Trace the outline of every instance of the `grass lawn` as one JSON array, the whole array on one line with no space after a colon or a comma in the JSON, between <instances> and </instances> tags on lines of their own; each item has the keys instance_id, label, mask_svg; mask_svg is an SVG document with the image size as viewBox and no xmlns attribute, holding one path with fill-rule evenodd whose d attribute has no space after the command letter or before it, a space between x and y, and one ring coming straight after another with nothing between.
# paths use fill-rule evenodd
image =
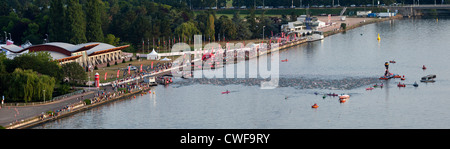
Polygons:
<instances>
[{"instance_id":1,"label":"grass lawn","mask_svg":"<svg viewBox=\"0 0 450 149\"><path fill-rule=\"evenodd\" d=\"M94 81L95 75L95 73L99 73L100 77L100 82L103 83L114 81L116 80L117 76L117 72L120 68L119 76L119 80L120 79L124 78L123 73L125 72L123 71L128 71L127 68L127 67L130 63L131 65L136 67L139 71L140 67L140 65L143 64L143 68L147 66L150 66L152 61L153 62L155 67L158 62L162 63L166 63L167 62L162 62L158 60L149 60L141 59L141 61L134 59L131 62L127 61L125 62L127 63L118 63L118 65L111 64L110 67L103 67L93 71L94 72L86 72L90 78L91 81ZM107 78L105 82L105 79L105 73L107 73ZM173 60L177 58L178 57L171 58L170 56L169 58L173 59ZM131 73L134 74L133 70ZM128 75L124 76L127 77L127 76Z\"/></svg>"}]
</instances>

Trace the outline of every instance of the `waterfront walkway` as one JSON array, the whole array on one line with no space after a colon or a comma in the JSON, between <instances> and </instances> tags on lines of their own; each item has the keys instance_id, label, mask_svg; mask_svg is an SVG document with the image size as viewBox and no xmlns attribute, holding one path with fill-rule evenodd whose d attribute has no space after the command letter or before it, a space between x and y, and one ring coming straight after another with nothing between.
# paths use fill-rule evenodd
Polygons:
<instances>
[{"instance_id":1,"label":"waterfront walkway","mask_svg":"<svg viewBox=\"0 0 450 149\"><path fill-rule=\"evenodd\" d=\"M4 127L9 125L13 123L14 122L19 122L28 118L37 116L48 111L54 111L59 109L63 109L65 106L77 103L82 101L85 99L89 98L93 98L96 91L91 91L72 96L53 102L43 104L26 106L5 106L0 109L0 125Z\"/></svg>"}]
</instances>

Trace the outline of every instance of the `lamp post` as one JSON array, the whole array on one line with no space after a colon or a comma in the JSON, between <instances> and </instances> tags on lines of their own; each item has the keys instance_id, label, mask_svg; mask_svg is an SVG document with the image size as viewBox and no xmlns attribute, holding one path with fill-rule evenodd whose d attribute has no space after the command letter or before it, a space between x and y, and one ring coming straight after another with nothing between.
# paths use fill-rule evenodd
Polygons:
<instances>
[{"instance_id":1,"label":"lamp post","mask_svg":"<svg viewBox=\"0 0 450 149\"><path fill-rule=\"evenodd\" d=\"M44 94L43 98L44 96L44 104L45 102L45 90L43 90Z\"/></svg>"},{"instance_id":2,"label":"lamp post","mask_svg":"<svg viewBox=\"0 0 450 149\"><path fill-rule=\"evenodd\" d=\"M263 26L263 41L265 39L264 36L264 30L266 26Z\"/></svg>"}]
</instances>

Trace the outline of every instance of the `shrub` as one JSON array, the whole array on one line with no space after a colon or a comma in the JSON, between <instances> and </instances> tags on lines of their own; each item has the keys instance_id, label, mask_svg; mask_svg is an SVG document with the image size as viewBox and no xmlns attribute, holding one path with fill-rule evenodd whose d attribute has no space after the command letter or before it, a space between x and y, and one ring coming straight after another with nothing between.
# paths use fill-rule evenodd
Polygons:
<instances>
[{"instance_id":1,"label":"shrub","mask_svg":"<svg viewBox=\"0 0 450 149\"><path fill-rule=\"evenodd\" d=\"M131 56L129 61L131 62L132 61L132 57Z\"/></svg>"},{"instance_id":2,"label":"shrub","mask_svg":"<svg viewBox=\"0 0 450 149\"><path fill-rule=\"evenodd\" d=\"M117 61L115 61L114 65L118 65Z\"/></svg>"},{"instance_id":3,"label":"shrub","mask_svg":"<svg viewBox=\"0 0 450 149\"><path fill-rule=\"evenodd\" d=\"M89 99L85 99L84 101L86 105L90 105L91 104L91 100Z\"/></svg>"},{"instance_id":4,"label":"shrub","mask_svg":"<svg viewBox=\"0 0 450 149\"><path fill-rule=\"evenodd\" d=\"M341 23L341 26L340 27L344 30L346 30L346 23Z\"/></svg>"},{"instance_id":5,"label":"shrub","mask_svg":"<svg viewBox=\"0 0 450 149\"><path fill-rule=\"evenodd\" d=\"M125 63L126 62L124 58L122 61L122 63Z\"/></svg>"},{"instance_id":6,"label":"shrub","mask_svg":"<svg viewBox=\"0 0 450 149\"><path fill-rule=\"evenodd\" d=\"M98 67L96 66L95 65L94 70L98 70Z\"/></svg>"},{"instance_id":7,"label":"shrub","mask_svg":"<svg viewBox=\"0 0 450 149\"><path fill-rule=\"evenodd\" d=\"M110 63L108 61L107 66L108 67L110 67Z\"/></svg>"}]
</instances>

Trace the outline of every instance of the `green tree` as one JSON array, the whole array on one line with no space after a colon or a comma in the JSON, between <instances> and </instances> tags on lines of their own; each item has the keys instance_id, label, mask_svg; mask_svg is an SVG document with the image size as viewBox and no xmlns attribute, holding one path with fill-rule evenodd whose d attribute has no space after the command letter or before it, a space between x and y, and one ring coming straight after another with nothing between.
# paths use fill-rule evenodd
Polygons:
<instances>
[{"instance_id":1,"label":"green tree","mask_svg":"<svg viewBox=\"0 0 450 149\"><path fill-rule=\"evenodd\" d=\"M22 38L22 42L24 42L28 40L29 41L32 43L41 43L42 41L43 40L39 37L38 33L39 29L39 25L35 23L30 23L29 25L28 23L28 28L26 32L24 33L24 37Z\"/></svg>"},{"instance_id":2,"label":"green tree","mask_svg":"<svg viewBox=\"0 0 450 149\"><path fill-rule=\"evenodd\" d=\"M188 39L190 36L191 38L195 35L200 33L200 32L194 24L193 22L185 22L178 26L175 30L175 34L180 35L182 39Z\"/></svg>"},{"instance_id":3,"label":"green tree","mask_svg":"<svg viewBox=\"0 0 450 149\"><path fill-rule=\"evenodd\" d=\"M102 2L99 0L88 0L85 5L86 7L86 38L88 42L99 42L103 41L104 35L103 36L102 25L101 12L103 11L101 5L102 7Z\"/></svg>"},{"instance_id":4,"label":"green tree","mask_svg":"<svg viewBox=\"0 0 450 149\"><path fill-rule=\"evenodd\" d=\"M249 30L249 26L248 22L244 21L239 16L239 11L236 11L233 16L232 21L235 26L236 30L236 35L235 39L239 40L243 40L248 39L252 36L252 32Z\"/></svg>"},{"instance_id":5,"label":"green tree","mask_svg":"<svg viewBox=\"0 0 450 149\"><path fill-rule=\"evenodd\" d=\"M211 14L210 13L208 19L207 24L205 30L205 37L206 35L207 39L210 38L212 42L214 39L215 41L215 27L214 23L215 19L213 15Z\"/></svg>"},{"instance_id":6,"label":"green tree","mask_svg":"<svg viewBox=\"0 0 450 149\"><path fill-rule=\"evenodd\" d=\"M51 99L54 88L56 82L54 78L46 75L40 75L36 72L31 70L24 70L17 68L14 72L10 74L8 78L9 80L8 86L15 86L9 88L5 91L4 91L7 101L20 102L43 101L44 99L49 100ZM44 89L45 91L45 98L44 95Z\"/></svg>"},{"instance_id":7,"label":"green tree","mask_svg":"<svg viewBox=\"0 0 450 149\"><path fill-rule=\"evenodd\" d=\"M248 27L250 31L252 34L252 38L257 38L258 36L259 35L255 33L258 31L256 16L255 13L255 9L253 8L251 9L250 10L250 14L247 16L246 17L247 21L249 25Z\"/></svg>"},{"instance_id":8,"label":"green tree","mask_svg":"<svg viewBox=\"0 0 450 149\"><path fill-rule=\"evenodd\" d=\"M216 32L221 35L220 36L219 38L223 38L224 35L226 38L227 39L235 39L237 35L237 31L236 27L233 23L231 19L224 15L223 15L218 19L216 29Z\"/></svg>"},{"instance_id":9,"label":"green tree","mask_svg":"<svg viewBox=\"0 0 450 149\"><path fill-rule=\"evenodd\" d=\"M70 62L72 63L66 63L61 66L62 67L63 77L66 79L68 79L69 83L76 84L81 84L86 82L87 75L84 70L82 66L81 68L81 65L75 62Z\"/></svg>"},{"instance_id":10,"label":"green tree","mask_svg":"<svg viewBox=\"0 0 450 149\"><path fill-rule=\"evenodd\" d=\"M86 24L85 15L82 9L82 5L80 4L78 0L69 0L69 2L67 6L67 16L68 30L67 28L69 40L70 43L77 44L86 43L87 41L85 33L86 33Z\"/></svg>"},{"instance_id":11,"label":"green tree","mask_svg":"<svg viewBox=\"0 0 450 149\"><path fill-rule=\"evenodd\" d=\"M120 38L116 37L112 34L108 34L107 34L105 39L104 37L104 42L109 44L111 45L118 46L120 42Z\"/></svg>"},{"instance_id":12,"label":"green tree","mask_svg":"<svg viewBox=\"0 0 450 149\"><path fill-rule=\"evenodd\" d=\"M61 73L61 69L57 62L53 60L53 59L48 52L31 52L33 53L28 53L22 54L16 57L12 60L8 60L6 61L7 71L10 72L14 71L16 68L20 68L24 70L31 69L39 73L51 76L59 80L62 80Z\"/></svg>"},{"instance_id":13,"label":"green tree","mask_svg":"<svg viewBox=\"0 0 450 149\"><path fill-rule=\"evenodd\" d=\"M52 0L50 3L49 22L49 40L52 41L66 41L65 31L65 25L64 21L66 20L65 17L65 11L62 0Z\"/></svg>"}]
</instances>

